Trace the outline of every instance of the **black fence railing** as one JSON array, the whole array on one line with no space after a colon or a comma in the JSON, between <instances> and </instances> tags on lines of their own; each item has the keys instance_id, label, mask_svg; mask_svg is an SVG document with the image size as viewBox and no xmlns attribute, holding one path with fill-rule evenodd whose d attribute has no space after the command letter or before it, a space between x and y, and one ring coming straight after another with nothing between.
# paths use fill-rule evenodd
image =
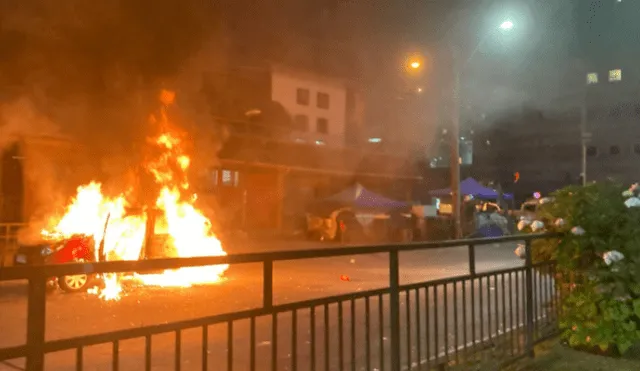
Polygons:
<instances>
[{"instance_id":1,"label":"black fence railing","mask_svg":"<svg viewBox=\"0 0 640 371\"><path fill-rule=\"evenodd\" d=\"M20 229L25 227L26 225L22 223L0 223L0 267L8 266L11 265L11 259L13 258L13 254L18 246L18 233Z\"/></svg>"},{"instance_id":2,"label":"black fence railing","mask_svg":"<svg viewBox=\"0 0 640 371\"><path fill-rule=\"evenodd\" d=\"M45 358L51 354L71 351L76 370L83 370L87 361L107 357L101 369L124 370L152 369L253 370L419 370L444 369L450 366L463 368L488 359L493 363L510 361L532 354L534 344L556 333L560 291L556 289L554 261L535 265L531 261L531 241L546 235L529 235L489 239L481 239L400 245L350 247L192 258L1 268L0 281L28 280L26 342L22 345L0 348L0 362L23 360L27 371L45 370ZM115 272L133 272L209 265L256 263L262 264L262 305L257 308L185 320L87 335L48 340L46 336L46 278L77 274L97 274ZM274 304L274 262L388 253L388 287L282 304ZM462 247L468 248L468 273L453 277L401 285L400 254L412 251ZM483 245L524 241L527 248L526 261L511 268L482 272L476 272L476 254ZM108 348L99 355L88 356L89 349L98 345ZM123 344L133 339L142 340L137 346ZM125 356L122 352L133 350L133 355ZM154 353L154 346L160 348L160 354ZM2 316L11 315L2 309Z\"/></svg>"}]
</instances>

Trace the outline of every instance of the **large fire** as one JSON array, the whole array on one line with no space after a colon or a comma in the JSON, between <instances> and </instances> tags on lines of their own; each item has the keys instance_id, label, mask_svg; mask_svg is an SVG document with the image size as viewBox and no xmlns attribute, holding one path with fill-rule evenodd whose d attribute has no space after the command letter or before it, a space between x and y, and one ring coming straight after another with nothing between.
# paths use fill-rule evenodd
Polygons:
<instances>
[{"instance_id":1,"label":"large fire","mask_svg":"<svg viewBox=\"0 0 640 371\"><path fill-rule=\"evenodd\" d=\"M227 255L212 230L210 220L194 206L197 195L190 190L187 174L191 161L183 149L184 135L170 125L165 108L173 102L173 93L163 92L161 99L164 105L157 120L153 115L151 121L158 129L159 134L148 141L157 153L144 163L145 170L152 175L155 182L160 190L155 203L155 210L159 211L156 220L154 234L166 236L169 247L163 254L168 257L198 257ZM106 261L140 259L145 242L148 213L128 215L127 208L131 206L128 198L129 192L125 192L115 197L104 196L100 183L93 182L77 188L77 194L68 207L65 214L51 223L53 227L41 231L44 237L50 239L68 238L75 235L92 236L94 242L95 260L99 259L99 250ZM195 284L218 282L229 265L184 268L153 274L136 274L135 278L145 284L163 286L189 286ZM109 274L101 277L105 287L99 291L100 297L109 300L119 299L122 289L119 275Z\"/></svg>"}]
</instances>

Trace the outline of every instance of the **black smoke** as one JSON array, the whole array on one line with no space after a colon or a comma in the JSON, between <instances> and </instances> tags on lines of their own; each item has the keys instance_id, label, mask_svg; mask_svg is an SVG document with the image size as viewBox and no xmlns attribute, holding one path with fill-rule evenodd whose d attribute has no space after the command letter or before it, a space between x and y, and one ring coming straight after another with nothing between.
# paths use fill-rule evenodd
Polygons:
<instances>
[{"instance_id":1,"label":"black smoke","mask_svg":"<svg viewBox=\"0 0 640 371\"><path fill-rule=\"evenodd\" d=\"M63 1L9 0L0 4L0 100L8 102L18 99L28 100L39 113L58 125L61 131L69 134L104 153L117 149L123 151L130 150L145 134L146 117L157 105L158 90L181 74L185 63L200 50L205 41L213 37L217 22L212 1L130 0L89 1L77 0Z\"/></svg>"}]
</instances>

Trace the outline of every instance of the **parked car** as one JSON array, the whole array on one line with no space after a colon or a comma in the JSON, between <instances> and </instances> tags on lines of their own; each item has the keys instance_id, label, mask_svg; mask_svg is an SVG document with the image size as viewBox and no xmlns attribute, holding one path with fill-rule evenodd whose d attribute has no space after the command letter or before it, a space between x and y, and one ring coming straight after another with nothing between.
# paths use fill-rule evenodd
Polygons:
<instances>
[{"instance_id":1,"label":"parked car","mask_svg":"<svg viewBox=\"0 0 640 371\"><path fill-rule=\"evenodd\" d=\"M517 221L522 221L522 220L530 222L537 218L541 206L554 201L554 197L542 197L542 198L530 200L523 203L520 209L513 212L513 216L515 217Z\"/></svg>"},{"instance_id":2,"label":"parked car","mask_svg":"<svg viewBox=\"0 0 640 371\"><path fill-rule=\"evenodd\" d=\"M541 204L540 200L531 200L527 201L522 204L520 209L513 212L513 215L517 221L525 220L530 222L536 218L537 212Z\"/></svg>"}]
</instances>

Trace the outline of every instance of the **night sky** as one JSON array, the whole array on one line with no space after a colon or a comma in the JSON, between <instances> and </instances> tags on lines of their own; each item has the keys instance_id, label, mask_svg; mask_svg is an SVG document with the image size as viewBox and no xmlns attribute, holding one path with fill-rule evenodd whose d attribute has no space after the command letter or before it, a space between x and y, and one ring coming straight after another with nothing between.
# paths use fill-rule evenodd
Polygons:
<instances>
[{"instance_id":1,"label":"night sky","mask_svg":"<svg viewBox=\"0 0 640 371\"><path fill-rule=\"evenodd\" d=\"M215 46L214 60L252 66L266 60L307 68L359 81L369 97L369 106L380 109L369 114L371 125L386 125L389 119L389 102L413 86L430 84L441 90L446 89L447 71L441 67L414 81L403 76L403 66L409 53L420 53L435 59L443 57L443 46L455 45L465 54L482 44L467 65L462 78L464 115L473 120L481 115L511 109L525 104L544 107L543 97L553 96L575 77L567 73L575 61L577 32L581 30L571 8L575 0L421 0L389 1L354 0L279 1L275 3L255 0L224 0L215 2L159 0L150 7L147 1L111 1L97 2L69 1L62 7L57 1L7 0L0 4L0 84L0 99L8 100L20 96L46 96L49 111L53 101L75 99L90 100L92 106L125 104L125 94L153 89L185 69L190 58L196 55L206 41ZM497 26L505 19L513 20L515 27L509 34L496 33ZM425 95L424 99L434 100L435 96ZM422 103L416 99L417 112Z\"/></svg>"}]
</instances>

